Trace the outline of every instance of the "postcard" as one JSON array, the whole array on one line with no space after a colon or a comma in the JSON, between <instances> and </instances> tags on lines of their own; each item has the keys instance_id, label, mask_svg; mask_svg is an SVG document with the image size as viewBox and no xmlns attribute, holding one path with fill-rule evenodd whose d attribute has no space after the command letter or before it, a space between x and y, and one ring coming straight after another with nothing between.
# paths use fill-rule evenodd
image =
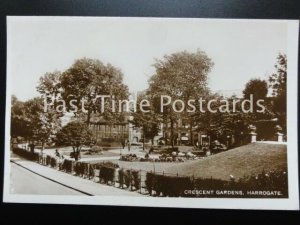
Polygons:
<instances>
[{"instance_id":1,"label":"postcard","mask_svg":"<svg viewBox=\"0 0 300 225\"><path fill-rule=\"evenodd\" d=\"M194 208L250 209L299 210L298 160L298 114L297 110L298 96L297 77L299 20L213 19L183 18L73 17L9 16L7 20L7 66L6 117L4 202L56 204L105 205Z\"/></svg>"}]
</instances>

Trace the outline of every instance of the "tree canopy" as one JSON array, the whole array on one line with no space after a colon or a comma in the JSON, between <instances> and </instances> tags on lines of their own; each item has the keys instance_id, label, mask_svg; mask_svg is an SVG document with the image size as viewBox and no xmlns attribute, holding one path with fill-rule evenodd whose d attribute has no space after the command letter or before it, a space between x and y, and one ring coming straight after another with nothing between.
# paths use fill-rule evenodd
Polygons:
<instances>
[{"instance_id":1,"label":"tree canopy","mask_svg":"<svg viewBox=\"0 0 300 225\"><path fill-rule=\"evenodd\" d=\"M178 52L169 55L165 55L162 60L157 60L154 65L156 72L149 80L149 85L148 94L155 108L156 113L161 117L165 124L170 124L171 136L171 144L174 145L174 123L178 120L179 116L184 116L183 113L174 113L171 106L167 106L163 112L160 111L161 106L160 97L163 95L167 95L173 99L180 99L186 104L191 99L196 99L208 95L209 91L207 86L208 74L211 70L213 63L211 59L203 51L197 50L196 52L192 53L186 51ZM191 125L194 121L190 121Z\"/></svg>"},{"instance_id":2,"label":"tree canopy","mask_svg":"<svg viewBox=\"0 0 300 225\"><path fill-rule=\"evenodd\" d=\"M81 149L83 145L89 145L94 142L93 137L93 135L87 124L82 122L77 121L73 121L64 126L56 135L56 145L72 146L74 154L75 160L78 160L78 157L80 153Z\"/></svg>"}]
</instances>

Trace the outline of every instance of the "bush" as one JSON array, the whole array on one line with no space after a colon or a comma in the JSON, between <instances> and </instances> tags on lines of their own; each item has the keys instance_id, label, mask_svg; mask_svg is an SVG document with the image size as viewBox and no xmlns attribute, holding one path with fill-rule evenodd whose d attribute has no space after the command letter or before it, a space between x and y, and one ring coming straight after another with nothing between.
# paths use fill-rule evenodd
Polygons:
<instances>
[{"instance_id":1,"label":"bush","mask_svg":"<svg viewBox=\"0 0 300 225\"><path fill-rule=\"evenodd\" d=\"M146 183L146 188L150 194L151 196L153 189L159 197L162 193L163 196L176 197L183 196L184 192L184 190L188 190L193 189L193 185L191 179L188 177L167 176L159 174L149 173L146 174L146 178L145 185Z\"/></svg>"},{"instance_id":2,"label":"bush","mask_svg":"<svg viewBox=\"0 0 300 225\"><path fill-rule=\"evenodd\" d=\"M236 186L242 190L247 191L253 191L257 190L266 191L281 191L282 195L282 197L288 197L288 177L287 173L283 170L279 170L275 171L267 171L269 172L263 171L257 175L253 175L239 179L239 180L236 184ZM260 196L251 196L254 197L262 197Z\"/></svg>"},{"instance_id":3,"label":"bush","mask_svg":"<svg viewBox=\"0 0 300 225\"><path fill-rule=\"evenodd\" d=\"M65 159L62 164L62 168L61 169L68 173L72 173L73 169L73 161Z\"/></svg>"},{"instance_id":4,"label":"bush","mask_svg":"<svg viewBox=\"0 0 300 225\"><path fill-rule=\"evenodd\" d=\"M95 174L95 165L92 164L88 164L88 177L89 179L94 178Z\"/></svg>"},{"instance_id":5,"label":"bush","mask_svg":"<svg viewBox=\"0 0 300 225\"><path fill-rule=\"evenodd\" d=\"M51 163L51 156L47 155L46 158L46 164L48 167Z\"/></svg>"},{"instance_id":6,"label":"bush","mask_svg":"<svg viewBox=\"0 0 300 225\"><path fill-rule=\"evenodd\" d=\"M140 172L136 170L131 170L131 184L134 188L135 187L136 190L140 189L140 182L141 184L140 179Z\"/></svg>"},{"instance_id":7,"label":"bush","mask_svg":"<svg viewBox=\"0 0 300 225\"><path fill-rule=\"evenodd\" d=\"M125 184L127 188L132 187L134 187L136 191L137 190L140 189L140 172L137 170L129 170L123 171L125 170L121 169L119 171L119 177L120 187L123 187L124 183Z\"/></svg>"},{"instance_id":8,"label":"bush","mask_svg":"<svg viewBox=\"0 0 300 225\"><path fill-rule=\"evenodd\" d=\"M13 152L18 155L29 160L36 161L38 161L39 157L39 153L28 151L24 149L20 148L13 148Z\"/></svg>"},{"instance_id":9,"label":"bush","mask_svg":"<svg viewBox=\"0 0 300 225\"><path fill-rule=\"evenodd\" d=\"M75 174L78 176L83 176L84 174L84 168L85 170L84 165L84 163L80 162L75 162L74 167Z\"/></svg>"},{"instance_id":10,"label":"bush","mask_svg":"<svg viewBox=\"0 0 300 225\"><path fill-rule=\"evenodd\" d=\"M155 177L154 173L150 172L147 172L146 174L146 178L145 182L146 188L150 195L152 195L152 191L154 186L154 178L155 180L154 175Z\"/></svg>"},{"instance_id":11,"label":"bush","mask_svg":"<svg viewBox=\"0 0 300 225\"><path fill-rule=\"evenodd\" d=\"M50 160L50 165L52 168L56 168L57 166L57 159L53 157L51 157Z\"/></svg>"},{"instance_id":12,"label":"bush","mask_svg":"<svg viewBox=\"0 0 300 225\"><path fill-rule=\"evenodd\" d=\"M124 182L127 188L129 188L131 184L131 171L130 170L126 170L126 172L124 174Z\"/></svg>"},{"instance_id":13,"label":"bush","mask_svg":"<svg viewBox=\"0 0 300 225\"><path fill-rule=\"evenodd\" d=\"M117 168L119 168L119 165L110 161L105 161L107 162L103 162L99 164L100 169L102 166Z\"/></svg>"},{"instance_id":14,"label":"bush","mask_svg":"<svg viewBox=\"0 0 300 225\"><path fill-rule=\"evenodd\" d=\"M109 180L112 184L114 182L115 178L115 167L105 165L101 165L100 170L99 176L100 182L102 181L107 184Z\"/></svg>"}]
</instances>

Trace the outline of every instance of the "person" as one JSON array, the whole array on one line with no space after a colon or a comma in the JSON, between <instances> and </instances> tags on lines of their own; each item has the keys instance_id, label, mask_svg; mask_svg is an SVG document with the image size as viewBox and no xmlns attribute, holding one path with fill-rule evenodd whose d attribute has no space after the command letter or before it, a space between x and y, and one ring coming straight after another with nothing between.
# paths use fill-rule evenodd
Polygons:
<instances>
[{"instance_id":1,"label":"person","mask_svg":"<svg viewBox=\"0 0 300 225\"><path fill-rule=\"evenodd\" d=\"M154 150L153 146L151 145L149 152L150 155Z\"/></svg>"},{"instance_id":2,"label":"person","mask_svg":"<svg viewBox=\"0 0 300 225\"><path fill-rule=\"evenodd\" d=\"M59 154L58 149L55 150L55 155L58 157L60 157L60 152Z\"/></svg>"}]
</instances>

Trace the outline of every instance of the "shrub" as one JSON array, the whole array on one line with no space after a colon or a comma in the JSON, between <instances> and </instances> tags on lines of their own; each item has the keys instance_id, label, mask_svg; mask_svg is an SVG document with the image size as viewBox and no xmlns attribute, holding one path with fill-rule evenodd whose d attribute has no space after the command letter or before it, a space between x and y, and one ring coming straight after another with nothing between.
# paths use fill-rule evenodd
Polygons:
<instances>
[{"instance_id":1,"label":"shrub","mask_svg":"<svg viewBox=\"0 0 300 225\"><path fill-rule=\"evenodd\" d=\"M100 170L99 176L100 182L103 181L105 182L103 183L108 183L108 181L112 182L113 184L115 177L115 167L105 165L101 165Z\"/></svg>"},{"instance_id":2,"label":"shrub","mask_svg":"<svg viewBox=\"0 0 300 225\"><path fill-rule=\"evenodd\" d=\"M48 167L51 163L51 156L47 155L46 158L46 164Z\"/></svg>"},{"instance_id":3,"label":"shrub","mask_svg":"<svg viewBox=\"0 0 300 225\"><path fill-rule=\"evenodd\" d=\"M281 191L282 195L282 197L288 197L288 177L287 173L283 170L279 170L275 171L267 171L269 172L263 171L257 175L253 175L246 177L241 178L236 184L237 187L245 191L257 190L266 191ZM259 196L251 196L254 197L261 197Z\"/></svg>"},{"instance_id":4,"label":"shrub","mask_svg":"<svg viewBox=\"0 0 300 225\"><path fill-rule=\"evenodd\" d=\"M94 177L95 175L95 165L91 164L87 164L88 166L88 178L90 179Z\"/></svg>"},{"instance_id":5,"label":"shrub","mask_svg":"<svg viewBox=\"0 0 300 225\"><path fill-rule=\"evenodd\" d=\"M75 174L78 176L83 176L85 171L83 170L85 170L84 165L85 167L84 163L80 162L75 162L74 167Z\"/></svg>"},{"instance_id":6,"label":"shrub","mask_svg":"<svg viewBox=\"0 0 300 225\"><path fill-rule=\"evenodd\" d=\"M154 175L155 177L154 173L150 172L147 172L146 174L146 178L145 182L146 188L150 195L152 195L152 191L154 186Z\"/></svg>"},{"instance_id":7,"label":"shrub","mask_svg":"<svg viewBox=\"0 0 300 225\"><path fill-rule=\"evenodd\" d=\"M124 174L124 182L127 188L129 188L131 184L131 171L130 170L126 170L126 172Z\"/></svg>"},{"instance_id":8,"label":"shrub","mask_svg":"<svg viewBox=\"0 0 300 225\"><path fill-rule=\"evenodd\" d=\"M110 161L106 161L99 164L100 167L103 166L117 168L119 168L119 165Z\"/></svg>"},{"instance_id":9,"label":"shrub","mask_svg":"<svg viewBox=\"0 0 300 225\"><path fill-rule=\"evenodd\" d=\"M62 170L63 170L68 173L72 173L73 167L73 161L65 159L62 164Z\"/></svg>"},{"instance_id":10,"label":"shrub","mask_svg":"<svg viewBox=\"0 0 300 225\"><path fill-rule=\"evenodd\" d=\"M20 148L13 148L13 152L18 155L29 160L36 161L38 161L39 157L39 153L28 151L24 149Z\"/></svg>"},{"instance_id":11,"label":"shrub","mask_svg":"<svg viewBox=\"0 0 300 225\"><path fill-rule=\"evenodd\" d=\"M51 157L50 161L50 165L53 169L54 168L57 166L57 159L53 157Z\"/></svg>"},{"instance_id":12,"label":"shrub","mask_svg":"<svg viewBox=\"0 0 300 225\"><path fill-rule=\"evenodd\" d=\"M131 173L131 185L134 186L136 190L140 189L140 172L136 170L132 170Z\"/></svg>"}]
</instances>

